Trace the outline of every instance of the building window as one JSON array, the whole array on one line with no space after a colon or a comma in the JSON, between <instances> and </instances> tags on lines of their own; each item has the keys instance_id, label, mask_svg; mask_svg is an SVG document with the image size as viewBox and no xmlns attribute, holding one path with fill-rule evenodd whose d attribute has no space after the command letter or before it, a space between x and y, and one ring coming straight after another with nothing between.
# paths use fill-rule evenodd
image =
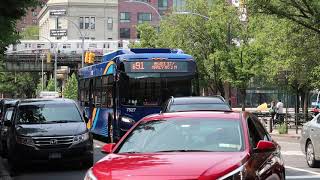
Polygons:
<instances>
[{"instance_id":1,"label":"building window","mask_svg":"<svg viewBox=\"0 0 320 180\"><path fill-rule=\"evenodd\" d=\"M120 22L130 22L130 13L128 12L121 12L120 15Z\"/></svg>"},{"instance_id":2,"label":"building window","mask_svg":"<svg viewBox=\"0 0 320 180\"><path fill-rule=\"evenodd\" d=\"M90 18L89 17L85 17L85 29L89 29L89 24Z\"/></svg>"},{"instance_id":3,"label":"building window","mask_svg":"<svg viewBox=\"0 0 320 180\"><path fill-rule=\"evenodd\" d=\"M120 28L120 38L126 39L130 39L130 28Z\"/></svg>"},{"instance_id":4,"label":"building window","mask_svg":"<svg viewBox=\"0 0 320 180\"><path fill-rule=\"evenodd\" d=\"M159 9L162 8L160 9L164 8L167 9L168 7L168 0L158 0L158 5Z\"/></svg>"},{"instance_id":5,"label":"building window","mask_svg":"<svg viewBox=\"0 0 320 180\"><path fill-rule=\"evenodd\" d=\"M79 28L82 29L84 28L84 18L82 17L80 17L79 22Z\"/></svg>"},{"instance_id":6,"label":"building window","mask_svg":"<svg viewBox=\"0 0 320 180\"><path fill-rule=\"evenodd\" d=\"M91 17L90 25L91 29L95 29L95 17Z\"/></svg>"},{"instance_id":7,"label":"building window","mask_svg":"<svg viewBox=\"0 0 320 180\"><path fill-rule=\"evenodd\" d=\"M152 16L151 13L138 13L138 23L150 22L152 20Z\"/></svg>"},{"instance_id":8,"label":"building window","mask_svg":"<svg viewBox=\"0 0 320 180\"><path fill-rule=\"evenodd\" d=\"M113 28L113 18L112 17L108 17L107 20L107 28L108 30L112 30Z\"/></svg>"}]
</instances>

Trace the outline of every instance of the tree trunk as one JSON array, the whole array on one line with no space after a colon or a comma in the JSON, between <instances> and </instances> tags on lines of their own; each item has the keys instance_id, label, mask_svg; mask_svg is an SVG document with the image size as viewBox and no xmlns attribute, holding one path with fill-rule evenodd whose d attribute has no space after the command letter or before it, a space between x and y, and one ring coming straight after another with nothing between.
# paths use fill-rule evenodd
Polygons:
<instances>
[{"instance_id":1,"label":"tree trunk","mask_svg":"<svg viewBox=\"0 0 320 180\"><path fill-rule=\"evenodd\" d=\"M245 103L246 95L246 89L241 89L239 90L240 92L241 101L242 107L242 111L245 111L245 107L246 107Z\"/></svg>"}]
</instances>

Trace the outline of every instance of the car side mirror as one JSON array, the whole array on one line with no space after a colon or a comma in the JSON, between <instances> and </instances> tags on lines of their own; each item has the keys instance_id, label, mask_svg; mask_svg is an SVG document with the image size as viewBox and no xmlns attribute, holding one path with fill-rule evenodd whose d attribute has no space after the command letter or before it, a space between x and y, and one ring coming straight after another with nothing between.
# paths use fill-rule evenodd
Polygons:
<instances>
[{"instance_id":1,"label":"car side mirror","mask_svg":"<svg viewBox=\"0 0 320 180\"><path fill-rule=\"evenodd\" d=\"M90 122L89 121L89 119L86 114L84 110L83 112L83 116L86 123Z\"/></svg>"},{"instance_id":2,"label":"car side mirror","mask_svg":"<svg viewBox=\"0 0 320 180\"><path fill-rule=\"evenodd\" d=\"M260 140L257 145L257 146L254 150L254 151L259 153L260 152L270 152L276 150L276 145L272 142L270 141Z\"/></svg>"},{"instance_id":3,"label":"car side mirror","mask_svg":"<svg viewBox=\"0 0 320 180\"><path fill-rule=\"evenodd\" d=\"M102 153L107 154L111 153L116 144L114 143L111 143L104 145L101 150Z\"/></svg>"},{"instance_id":4,"label":"car side mirror","mask_svg":"<svg viewBox=\"0 0 320 180\"><path fill-rule=\"evenodd\" d=\"M11 125L11 121L7 120L4 121L4 126L10 127Z\"/></svg>"}]
</instances>

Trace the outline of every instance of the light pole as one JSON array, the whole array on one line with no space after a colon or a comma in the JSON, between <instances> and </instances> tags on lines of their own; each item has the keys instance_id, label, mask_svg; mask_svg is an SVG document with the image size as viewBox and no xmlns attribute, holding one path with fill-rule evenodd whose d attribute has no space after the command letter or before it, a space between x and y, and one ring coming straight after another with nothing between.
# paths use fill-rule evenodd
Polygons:
<instances>
[{"instance_id":1,"label":"light pole","mask_svg":"<svg viewBox=\"0 0 320 180\"><path fill-rule=\"evenodd\" d=\"M44 63L43 64L44 58L44 54L41 55L42 67L41 75L42 79L41 90L42 92L44 88L44 73L43 69Z\"/></svg>"},{"instance_id":2,"label":"light pole","mask_svg":"<svg viewBox=\"0 0 320 180\"><path fill-rule=\"evenodd\" d=\"M57 90L57 44L53 43L51 40L46 37L38 35L36 36L39 37L40 37L45 39L50 42L50 47L51 49L51 44L55 45L54 46L55 61L54 62L54 79L55 93Z\"/></svg>"},{"instance_id":3,"label":"light pole","mask_svg":"<svg viewBox=\"0 0 320 180\"><path fill-rule=\"evenodd\" d=\"M146 5L154 10L159 17L159 19L161 22L162 18L160 14L157 9L153 6L146 2L134 0L126 0L128 1L123 1L123 3L137 3Z\"/></svg>"}]
</instances>

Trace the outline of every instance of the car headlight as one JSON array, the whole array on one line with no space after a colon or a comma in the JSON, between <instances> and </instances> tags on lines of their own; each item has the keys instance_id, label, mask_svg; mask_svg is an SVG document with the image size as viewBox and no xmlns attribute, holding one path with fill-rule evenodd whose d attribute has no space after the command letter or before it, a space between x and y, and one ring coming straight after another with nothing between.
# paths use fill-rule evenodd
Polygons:
<instances>
[{"instance_id":1,"label":"car headlight","mask_svg":"<svg viewBox=\"0 0 320 180\"><path fill-rule=\"evenodd\" d=\"M18 144L22 144L28 146L34 147L35 145L33 139L30 137L26 137L18 136L16 137L16 141Z\"/></svg>"},{"instance_id":2,"label":"car headlight","mask_svg":"<svg viewBox=\"0 0 320 180\"><path fill-rule=\"evenodd\" d=\"M122 118L121 116L121 121L125 123L133 124L136 122L134 120L128 117L123 116Z\"/></svg>"},{"instance_id":3,"label":"car headlight","mask_svg":"<svg viewBox=\"0 0 320 180\"><path fill-rule=\"evenodd\" d=\"M244 170L244 165L241 166L233 171L217 179L220 180L242 180L246 179L244 171L245 169Z\"/></svg>"},{"instance_id":4,"label":"car headlight","mask_svg":"<svg viewBox=\"0 0 320 180\"><path fill-rule=\"evenodd\" d=\"M92 171L92 168L90 168L87 172L85 176L84 180L97 180L97 179L94 175Z\"/></svg>"},{"instance_id":5,"label":"car headlight","mask_svg":"<svg viewBox=\"0 0 320 180\"><path fill-rule=\"evenodd\" d=\"M73 144L77 144L85 141L89 139L89 132L86 132L86 133L79 135L74 136L73 140Z\"/></svg>"}]
</instances>

